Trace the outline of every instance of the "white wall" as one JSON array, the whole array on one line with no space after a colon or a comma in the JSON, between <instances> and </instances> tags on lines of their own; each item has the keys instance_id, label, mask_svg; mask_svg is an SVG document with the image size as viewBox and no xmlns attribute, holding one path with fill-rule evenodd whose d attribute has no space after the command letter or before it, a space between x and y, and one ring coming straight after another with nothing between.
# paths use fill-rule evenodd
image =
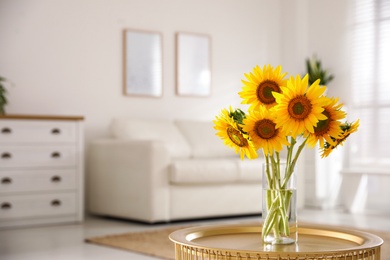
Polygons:
<instances>
[{"instance_id":1,"label":"white wall","mask_svg":"<svg viewBox=\"0 0 390 260\"><path fill-rule=\"evenodd\" d=\"M319 1L308 1L309 11L309 16L308 20L310 24L308 34L308 50L307 57L316 54L322 61L324 67L334 74L335 78L328 86L328 95L333 96L340 97L340 101L347 105L349 103L351 86L351 52L352 44L350 35L351 31L351 20L352 4L353 0L346 0L342 1L336 0L323 0Z\"/></svg>"},{"instance_id":2,"label":"white wall","mask_svg":"<svg viewBox=\"0 0 390 260\"><path fill-rule=\"evenodd\" d=\"M322 62L323 67L336 76L333 81L328 85L328 95L340 97L340 100L345 103L349 102L350 76L350 55L351 44L350 40L351 12L352 0L346 0L342 1L336 0L295 0L293 1L281 1L281 39L282 43L281 48L281 58L284 68L293 75L306 73L305 59L316 55Z\"/></svg>"},{"instance_id":3,"label":"white wall","mask_svg":"<svg viewBox=\"0 0 390 260\"><path fill-rule=\"evenodd\" d=\"M240 104L237 93L242 87L241 80L245 72L249 72L256 64L262 65L267 63L280 64L279 45L280 41L278 1L245 0L245 2L236 0L107 0L0 0L0 75L10 79L16 85L9 89L7 113L15 114L85 115L86 137L87 142L93 139L107 134L107 127L112 117L119 116L155 118L192 118L213 119L223 107ZM127 28L160 31L163 35L163 98L130 97L122 95L122 63L123 59L122 32ZM212 41L212 95L207 98L179 97L175 95L175 54L174 35L179 31L210 34Z\"/></svg>"},{"instance_id":4,"label":"white wall","mask_svg":"<svg viewBox=\"0 0 390 260\"><path fill-rule=\"evenodd\" d=\"M243 74L250 71L255 65L280 64L292 75L305 72L304 59L315 53L323 60L324 66L330 69L336 76L329 88L330 94L347 98L349 67L345 56L348 52L346 29L346 15L349 1L327 0L310 1L306 0L282 1L260 0L163 0L0 0L0 75L10 79L15 85L9 88L7 112L20 114L83 115L86 119L86 141L107 134L107 127L112 117L119 116L154 118L195 118L212 119L222 107L238 105L240 101L237 94L242 85ZM122 95L123 81L123 46L122 31L127 28L160 31L163 35L163 98L130 97ZM205 33L212 37L212 95L207 98L180 97L175 95L175 55L174 34L179 31Z\"/></svg>"}]
</instances>

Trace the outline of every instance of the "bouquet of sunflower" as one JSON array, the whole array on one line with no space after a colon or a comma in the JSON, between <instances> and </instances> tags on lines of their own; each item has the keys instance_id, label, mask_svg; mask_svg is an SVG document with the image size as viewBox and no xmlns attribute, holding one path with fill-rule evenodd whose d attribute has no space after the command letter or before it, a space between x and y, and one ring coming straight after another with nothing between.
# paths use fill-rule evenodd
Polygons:
<instances>
[{"instance_id":1,"label":"bouquet of sunflower","mask_svg":"<svg viewBox=\"0 0 390 260\"><path fill-rule=\"evenodd\" d=\"M346 117L346 113L342 110L342 105L337 98L325 96L326 86L322 86L319 79L309 86L307 73L302 79L300 75L286 79L287 73L283 72L281 65L275 68L270 65L266 65L262 68L256 66L251 73L244 74L247 80L242 80L243 86L242 91L238 93L242 99L242 104L250 105L246 113L240 109L223 109L213 122L218 135L226 145L234 149L240 155L241 159L247 158L254 159L258 157L261 150L264 155L268 182L272 189L285 189L300 155L305 146L312 148L319 144L322 157L327 157L334 149L343 144L349 135L358 130L359 120L351 123L342 120ZM271 232L289 234L289 230L287 220L288 194L281 194L284 198L280 199L270 195L267 199L268 216L263 225L263 238ZM280 154L282 150L288 151L285 160L284 178L280 179Z\"/></svg>"}]
</instances>

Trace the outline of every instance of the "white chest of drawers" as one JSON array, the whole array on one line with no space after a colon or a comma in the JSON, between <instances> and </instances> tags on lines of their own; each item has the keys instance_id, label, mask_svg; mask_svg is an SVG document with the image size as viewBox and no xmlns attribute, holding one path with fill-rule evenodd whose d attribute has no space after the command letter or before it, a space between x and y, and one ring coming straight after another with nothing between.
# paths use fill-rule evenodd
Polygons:
<instances>
[{"instance_id":1,"label":"white chest of drawers","mask_svg":"<svg viewBox=\"0 0 390 260\"><path fill-rule=\"evenodd\" d=\"M83 117L34 116L9 115L0 117L0 228L71 222L79 222L83 220L84 212L84 169L83 160L84 156L83 133Z\"/></svg>"}]
</instances>

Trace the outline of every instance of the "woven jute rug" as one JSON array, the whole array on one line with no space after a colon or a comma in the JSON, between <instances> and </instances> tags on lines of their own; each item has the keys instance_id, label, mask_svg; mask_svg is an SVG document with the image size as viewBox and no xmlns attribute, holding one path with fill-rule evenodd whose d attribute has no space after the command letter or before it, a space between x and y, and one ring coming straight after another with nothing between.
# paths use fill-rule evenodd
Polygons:
<instances>
[{"instance_id":1,"label":"woven jute rug","mask_svg":"<svg viewBox=\"0 0 390 260\"><path fill-rule=\"evenodd\" d=\"M135 252L147 255L154 256L161 259L175 260L175 252L174 243L169 240L169 235L173 232L179 229L189 227L187 226L175 227L165 228L151 231L128 233L89 238L85 240L86 242L121 249Z\"/></svg>"},{"instance_id":2,"label":"woven jute rug","mask_svg":"<svg viewBox=\"0 0 390 260\"><path fill-rule=\"evenodd\" d=\"M87 238L85 242L106 246L135 252L156 257L162 259L175 260L174 247L174 243L169 240L169 234L176 230L188 227L189 226L173 227L165 228L152 231L139 232L110 235L99 237ZM380 237L385 241L381 248L381 260L390 260L390 232L386 232L360 229L360 230L374 234Z\"/></svg>"}]
</instances>

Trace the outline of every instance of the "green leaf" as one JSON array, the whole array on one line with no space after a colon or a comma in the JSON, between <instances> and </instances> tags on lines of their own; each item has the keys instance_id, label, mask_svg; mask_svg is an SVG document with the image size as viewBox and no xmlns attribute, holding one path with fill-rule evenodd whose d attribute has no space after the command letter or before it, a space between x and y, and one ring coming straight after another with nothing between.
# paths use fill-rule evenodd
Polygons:
<instances>
[{"instance_id":1,"label":"green leaf","mask_svg":"<svg viewBox=\"0 0 390 260\"><path fill-rule=\"evenodd\" d=\"M313 84L316 80L320 79L320 84L322 85L326 85L335 78L334 77L334 76L328 73L328 71L322 68L322 66L321 61L314 56L310 59L306 59L306 67L307 73L309 76L309 85Z\"/></svg>"}]
</instances>

